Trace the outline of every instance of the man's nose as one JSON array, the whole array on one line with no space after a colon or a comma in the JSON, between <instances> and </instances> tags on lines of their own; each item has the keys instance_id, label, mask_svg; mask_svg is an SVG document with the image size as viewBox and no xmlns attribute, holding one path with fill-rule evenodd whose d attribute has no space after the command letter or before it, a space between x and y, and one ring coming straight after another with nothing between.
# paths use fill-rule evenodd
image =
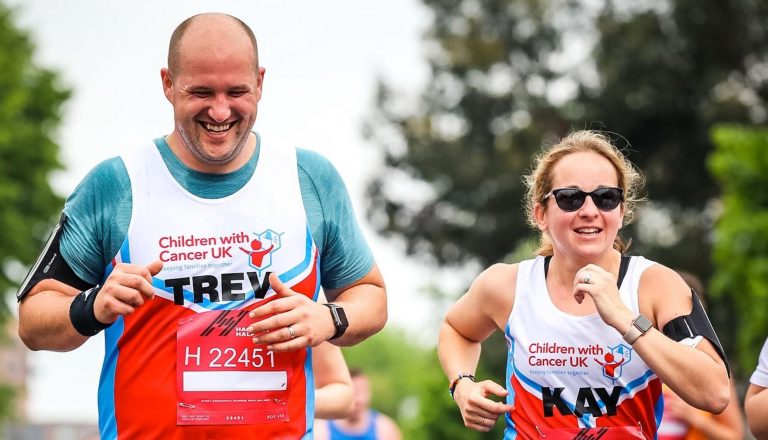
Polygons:
<instances>
[{"instance_id":1,"label":"man's nose","mask_svg":"<svg viewBox=\"0 0 768 440\"><path fill-rule=\"evenodd\" d=\"M230 104L227 96L223 94L218 94L220 95L216 95L209 109L209 116L216 122L221 122L225 121L230 117L232 113Z\"/></svg>"}]
</instances>

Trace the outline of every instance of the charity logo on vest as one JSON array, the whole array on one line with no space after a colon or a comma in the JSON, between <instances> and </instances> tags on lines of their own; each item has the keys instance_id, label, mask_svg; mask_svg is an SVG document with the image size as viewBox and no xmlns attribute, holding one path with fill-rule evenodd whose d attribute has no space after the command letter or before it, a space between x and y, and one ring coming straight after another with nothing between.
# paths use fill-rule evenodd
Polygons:
<instances>
[{"instance_id":1,"label":"charity logo on vest","mask_svg":"<svg viewBox=\"0 0 768 440\"><path fill-rule=\"evenodd\" d=\"M259 234L254 232L255 238L249 243L249 249L243 248L241 245L240 250L248 256L248 265L253 268L261 275L262 271L271 266L272 262L272 254L281 248L281 234L269 229Z\"/></svg>"},{"instance_id":2,"label":"charity logo on vest","mask_svg":"<svg viewBox=\"0 0 768 440\"><path fill-rule=\"evenodd\" d=\"M184 305L185 299L194 303L242 301L252 298L264 299L270 289L268 268L272 266L273 256L282 246L282 234L271 229L267 229L259 233L236 232L220 235L199 235L193 234L173 236L163 236L157 241L159 248L158 258L165 263L162 271L166 276L163 287L172 291L175 305ZM184 273L189 271L208 272L204 274L172 277L174 272ZM227 267L244 267L254 269L243 272L234 270L226 271Z\"/></svg>"},{"instance_id":3,"label":"charity logo on vest","mask_svg":"<svg viewBox=\"0 0 768 440\"><path fill-rule=\"evenodd\" d=\"M578 417L589 415L596 417L616 414L618 402L623 386L615 384L622 375L624 366L632 360L632 349L622 343L612 347L594 344L575 346L546 341L548 342L535 342L528 345L527 359L529 367L528 374L542 376L588 376L598 374L610 381L610 387L583 387L571 390L564 387L551 387L545 385L541 387L543 411L545 417L555 416L555 407L561 415L574 415ZM564 395L570 396L567 400Z\"/></svg>"},{"instance_id":4,"label":"charity logo on vest","mask_svg":"<svg viewBox=\"0 0 768 440\"><path fill-rule=\"evenodd\" d=\"M605 347L599 344L593 344L581 346L576 346L547 342L535 342L528 345L527 361L530 375L545 375L585 376L594 371L594 367L599 366L603 376L615 382L622 375L623 367L631 361L633 349L625 344L619 344L613 347Z\"/></svg>"}]
</instances>

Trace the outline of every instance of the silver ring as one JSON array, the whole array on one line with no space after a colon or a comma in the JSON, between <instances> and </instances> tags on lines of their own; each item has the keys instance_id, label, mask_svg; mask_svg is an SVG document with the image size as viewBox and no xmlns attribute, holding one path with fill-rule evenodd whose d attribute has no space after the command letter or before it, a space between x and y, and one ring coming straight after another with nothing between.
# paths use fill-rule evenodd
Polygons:
<instances>
[{"instance_id":1,"label":"silver ring","mask_svg":"<svg viewBox=\"0 0 768 440\"><path fill-rule=\"evenodd\" d=\"M289 330L290 338L288 339L294 339L295 335L295 334L293 329L291 325L287 326L288 332Z\"/></svg>"},{"instance_id":2,"label":"silver ring","mask_svg":"<svg viewBox=\"0 0 768 440\"><path fill-rule=\"evenodd\" d=\"M488 418L482 417L482 419L481 424L482 424L484 425L487 419Z\"/></svg>"},{"instance_id":3,"label":"silver ring","mask_svg":"<svg viewBox=\"0 0 768 440\"><path fill-rule=\"evenodd\" d=\"M589 274L586 274L583 278L583 283L586 284L590 284L591 278Z\"/></svg>"}]
</instances>

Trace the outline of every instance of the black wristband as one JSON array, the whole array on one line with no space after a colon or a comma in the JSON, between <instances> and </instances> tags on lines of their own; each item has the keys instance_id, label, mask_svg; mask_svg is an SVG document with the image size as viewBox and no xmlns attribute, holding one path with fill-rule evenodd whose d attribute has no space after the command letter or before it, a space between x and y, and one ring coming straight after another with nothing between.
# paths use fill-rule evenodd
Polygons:
<instances>
[{"instance_id":1,"label":"black wristband","mask_svg":"<svg viewBox=\"0 0 768 440\"><path fill-rule=\"evenodd\" d=\"M111 325L102 323L96 319L94 309L95 299L100 290L101 286L97 285L90 289L84 291L77 295L71 303L69 315L73 326L80 334L88 337L93 336Z\"/></svg>"}]
</instances>

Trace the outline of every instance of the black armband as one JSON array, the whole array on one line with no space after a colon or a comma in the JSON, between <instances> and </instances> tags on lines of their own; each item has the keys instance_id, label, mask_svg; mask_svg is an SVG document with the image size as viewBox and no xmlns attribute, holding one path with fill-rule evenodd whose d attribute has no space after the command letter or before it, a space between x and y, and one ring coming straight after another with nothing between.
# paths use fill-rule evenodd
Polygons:
<instances>
[{"instance_id":1,"label":"black armband","mask_svg":"<svg viewBox=\"0 0 768 440\"><path fill-rule=\"evenodd\" d=\"M101 286L98 285L82 292L75 297L71 304L69 313L70 319L75 329L81 334L88 337L93 336L111 325L102 323L95 318L94 305L97 296L100 290Z\"/></svg>"},{"instance_id":2,"label":"black armband","mask_svg":"<svg viewBox=\"0 0 768 440\"><path fill-rule=\"evenodd\" d=\"M708 317L695 291L691 288L693 306L690 314L685 316L680 316L668 322L662 330L665 335L678 342L688 338L693 339L699 336L706 338L714 347L718 354L724 362L730 378L730 367L722 346Z\"/></svg>"},{"instance_id":3,"label":"black armband","mask_svg":"<svg viewBox=\"0 0 768 440\"><path fill-rule=\"evenodd\" d=\"M60 220L53 229L44 247L35 264L31 267L22 284L16 296L18 301L21 302L31 289L42 280L47 279L54 279L68 285L80 290L84 290L94 286L94 285L83 280L77 276L62 256L60 250L60 242L63 230L68 218L66 214L62 214Z\"/></svg>"}]
</instances>

